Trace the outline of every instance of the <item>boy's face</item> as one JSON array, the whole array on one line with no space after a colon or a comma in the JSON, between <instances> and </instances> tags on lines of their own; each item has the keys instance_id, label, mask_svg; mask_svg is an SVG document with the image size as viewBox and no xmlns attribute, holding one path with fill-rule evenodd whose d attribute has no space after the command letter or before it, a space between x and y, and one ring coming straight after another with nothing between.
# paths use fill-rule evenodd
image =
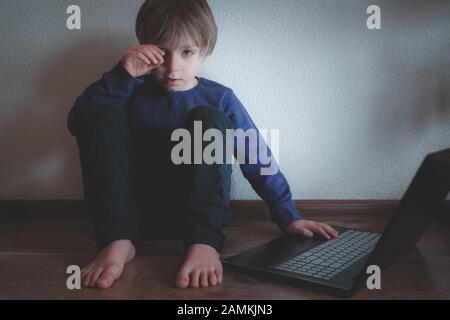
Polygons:
<instances>
[{"instance_id":1,"label":"boy's face","mask_svg":"<svg viewBox=\"0 0 450 320\"><path fill-rule=\"evenodd\" d=\"M155 79L161 83L167 90L172 92L179 91L186 91L196 86L198 82L195 77L200 67L207 57L207 56L200 56L200 48L195 45L194 42L187 42L191 45L187 47L179 47L176 43L173 42L169 43L165 43L153 44L166 52L163 58L165 62L156 68L151 72ZM177 79L174 81L171 79Z\"/></svg>"}]
</instances>

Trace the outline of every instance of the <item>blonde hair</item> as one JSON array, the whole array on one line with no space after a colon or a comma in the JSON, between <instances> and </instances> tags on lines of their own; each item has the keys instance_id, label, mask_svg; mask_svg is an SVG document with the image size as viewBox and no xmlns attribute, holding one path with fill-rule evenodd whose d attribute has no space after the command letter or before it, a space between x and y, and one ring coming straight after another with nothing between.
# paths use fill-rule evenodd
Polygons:
<instances>
[{"instance_id":1,"label":"blonde hair","mask_svg":"<svg viewBox=\"0 0 450 320\"><path fill-rule=\"evenodd\" d=\"M209 55L213 52L217 39L218 30L211 10L206 0L146 0L141 7L137 16L136 23L136 36L141 44L147 44L164 43L173 40L178 44L183 47L187 46L190 38L200 48L203 55Z\"/></svg>"}]
</instances>

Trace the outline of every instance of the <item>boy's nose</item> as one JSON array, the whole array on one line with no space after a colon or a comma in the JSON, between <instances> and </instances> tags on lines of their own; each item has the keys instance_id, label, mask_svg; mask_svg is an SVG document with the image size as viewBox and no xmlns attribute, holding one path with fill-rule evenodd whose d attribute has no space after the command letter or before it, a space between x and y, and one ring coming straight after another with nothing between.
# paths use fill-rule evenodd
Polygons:
<instances>
[{"instance_id":1,"label":"boy's nose","mask_svg":"<svg viewBox=\"0 0 450 320\"><path fill-rule=\"evenodd\" d=\"M165 64L167 69L172 72L175 71L177 71L179 63L177 60L177 58L171 55L166 54L164 57L164 64Z\"/></svg>"}]
</instances>

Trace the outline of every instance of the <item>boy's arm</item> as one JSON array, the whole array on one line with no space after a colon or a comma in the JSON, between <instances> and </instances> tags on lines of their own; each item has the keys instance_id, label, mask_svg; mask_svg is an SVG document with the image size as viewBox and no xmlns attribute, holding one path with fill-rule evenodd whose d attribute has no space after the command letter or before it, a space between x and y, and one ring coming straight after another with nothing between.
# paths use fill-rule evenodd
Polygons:
<instances>
[{"instance_id":1,"label":"boy's arm","mask_svg":"<svg viewBox=\"0 0 450 320\"><path fill-rule=\"evenodd\" d=\"M253 154L257 154L256 164L250 164L249 160L252 153L251 147L246 138L245 151L239 144L235 138L234 152L236 157L239 153L245 157L245 163L239 163L244 176L249 182L258 195L265 201L269 208L270 216L271 220L278 225L281 230L285 231L286 227L293 222L302 218L293 201L289 185L285 177L279 169L274 158L264 139L242 104L231 89L224 97L223 106L224 113L229 117L235 128L245 130L252 129L257 132L258 142ZM263 164L260 159L259 152L263 152L267 149L267 156L273 163ZM267 168L275 166L276 170L272 170L274 174L268 175L261 175L261 168Z\"/></svg>"},{"instance_id":2,"label":"boy's arm","mask_svg":"<svg viewBox=\"0 0 450 320\"><path fill-rule=\"evenodd\" d=\"M120 109L125 115L126 109L126 104L128 99L136 88L144 83L144 76L135 78L128 73L123 67L120 61L108 72L103 74L101 79L89 85L77 99L74 105L71 109L68 116L67 123L70 132L75 136L77 135L77 123L82 123L77 120L82 113L91 109L108 107Z\"/></svg>"}]
</instances>

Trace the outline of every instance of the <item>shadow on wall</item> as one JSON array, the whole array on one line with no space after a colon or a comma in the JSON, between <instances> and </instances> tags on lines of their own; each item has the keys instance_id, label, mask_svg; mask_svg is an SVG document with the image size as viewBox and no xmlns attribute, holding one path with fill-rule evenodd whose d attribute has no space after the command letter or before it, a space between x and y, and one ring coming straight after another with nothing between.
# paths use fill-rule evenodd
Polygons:
<instances>
[{"instance_id":1,"label":"shadow on wall","mask_svg":"<svg viewBox=\"0 0 450 320\"><path fill-rule=\"evenodd\" d=\"M0 173L2 180L0 193L6 199L42 199L42 188L46 194L55 195L52 199L81 198L79 193L82 189L80 165L76 141L67 128L67 116L76 99L89 84L101 78L102 74L110 70L119 61L126 48L118 46L125 41L113 41L111 35L105 37L98 35L83 40L57 52L54 56L50 54L46 64L41 66L40 72L36 72L36 77L33 81L35 92L25 92L26 99L17 102L13 107L17 112L0 127L0 145L7 146L9 152L1 156Z\"/></svg>"},{"instance_id":2,"label":"shadow on wall","mask_svg":"<svg viewBox=\"0 0 450 320\"><path fill-rule=\"evenodd\" d=\"M393 85L385 84L383 92L378 92L371 101L373 101L373 126L369 135L378 138L380 144L386 143L397 145L406 134L420 139L429 125L444 125L449 123L450 115L450 64L444 62L444 57L450 55L450 48L446 48L446 53L440 53L441 61L433 61L421 66L414 63L391 61L389 57L385 58L385 74L390 76L389 81Z\"/></svg>"},{"instance_id":3,"label":"shadow on wall","mask_svg":"<svg viewBox=\"0 0 450 320\"><path fill-rule=\"evenodd\" d=\"M450 26L450 3L445 0L419 1L400 0L386 3L384 11L387 11L385 23L389 20L390 27L394 27L399 41L396 45L395 51L386 50L380 55L381 59L374 62L378 66L383 66L380 70L384 75L382 84L376 88L370 100L372 113L371 118L372 125L368 128L367 137L372 137L371 145L375 153L386 151L392 151L411 155L415 154L421 159L429 152L445 147L450 147L450 138L448 144L443 146L444 137L439 135L439 130L443 130L450 125L450 58L450 39L447 34ZM422 150L417 150L417 145L405 144L405 137L409 137L422 146ZM432 141L433 144L425 145L426 140ZM403 38L405 35L409 37L406 43ZM448 12L448 20L444 15ZM429 134L434 134L431 140ZM400 45L407 44L406 48Z\"/></svg>"},{"instance_id":4,"label":"shadow on wall","mask_svg":"<svg viewBox=\"0 0 450 320\"><path fill-rule=\"evenodd\" d=\"M362 115L362 123L356 123L348 130L355 130L354 139L342 141L342 150L346 150L349 156L343 153L341 158L335 157L332 162L342 165L339 173L344 181L349 177L349 184L360 183L360 189L372 194L372 198L400 199L412 176L427 153L450 147L450 39L447 34L450 23L450 2L445 0L425 1L387 1L378 1L382 11L382 31L366 31L377 45L372 47L373 52L370 56L369 64L363 67L373 75L368 75L371 84L365 92L357 94L367 114ZM340 190L345 190L345 185Z\"/></svg>"}]
</instances>

